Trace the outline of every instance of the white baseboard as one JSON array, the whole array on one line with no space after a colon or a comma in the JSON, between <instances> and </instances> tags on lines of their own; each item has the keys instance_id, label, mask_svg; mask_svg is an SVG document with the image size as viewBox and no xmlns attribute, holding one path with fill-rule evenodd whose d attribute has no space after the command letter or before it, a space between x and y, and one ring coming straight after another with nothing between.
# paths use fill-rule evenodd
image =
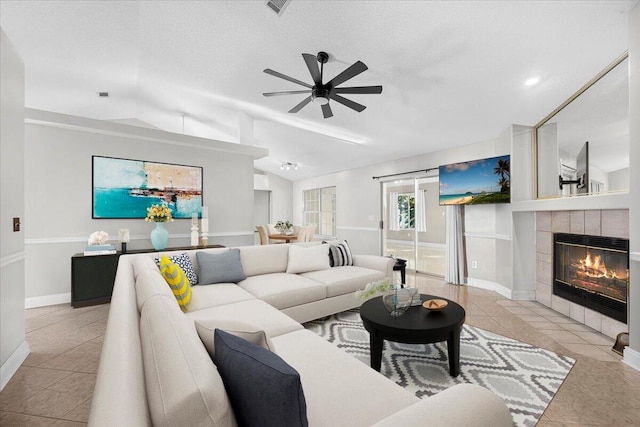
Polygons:
<instances>
[{"instance_id":1,"label":"white baseboard","mask_svg":"<svg viewBox=\"0 0 640 427\"><path fill-rule=\"evenodd\" d=\"M639 352L629 347L624 348L624 355L623 362L629 366L639 371L640 371L640 352Z\"/></svg>"},{"instance_id":2,"label":"white baseboard","mask_svg":"<svg viewBox=\"0 0 640 427\"><path fill-rule=\"evenodd\" d=\"M486 280L469 277L467 277L467 285L473 287L494 291L499 294L507 298L512 300L516 300L535 301L535 291L513 291L505 286L492 281L488 281Z\"/></svg>"},{"instance_id":3,"label":"white baseboard","mask_svg":"<svg viewBox=\"0 0 640 427\"><path fill-rule=\"evenodd\" d=\"M0 391L4 389L4 388L13 376L30 353L30 349L27 342L23 341L18 347L9 357L6 361L0 368Z\"/></svg>"},{"instance_id":4,"label":"white baseboard","mask_svg":"<svg viewBox=\"0 0 640 427\"><path fill-rule=\"evenodd\" d=\"M71 293L70 292L66 293L55 294L35 297L25 298L25 309L54 305L67 303L71 303Z\"/></svg>"}]
</instances>

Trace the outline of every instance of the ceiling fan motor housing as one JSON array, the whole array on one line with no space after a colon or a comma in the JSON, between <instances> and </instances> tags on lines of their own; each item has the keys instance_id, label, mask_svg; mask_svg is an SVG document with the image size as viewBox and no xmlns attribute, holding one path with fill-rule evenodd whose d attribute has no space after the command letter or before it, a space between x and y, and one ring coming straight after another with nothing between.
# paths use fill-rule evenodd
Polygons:
<instances>
[{"instance_id":1,"label":"ceiling fan motor housing","mask_svg":"<svg viewBox=\"0 0 640 427\"><path fill-rule=\"evenodd\" d=\"M321 105L328 104L329 100L330 90L323 86L314 86L312 90L312 94L311 94L313 102Z\"/></svg>"}]
</instances>

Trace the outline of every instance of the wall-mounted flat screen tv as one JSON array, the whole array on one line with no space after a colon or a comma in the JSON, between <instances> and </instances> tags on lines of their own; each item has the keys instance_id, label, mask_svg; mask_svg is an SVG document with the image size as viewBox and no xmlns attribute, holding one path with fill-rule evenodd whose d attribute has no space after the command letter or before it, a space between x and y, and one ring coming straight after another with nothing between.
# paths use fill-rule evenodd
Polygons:
<instances>
[{"instance_id":1,"label":"wall-mounted flat screen tv","mask_svg":"<svg viewBox=\"0 0 640 427\"><path fill-rule=\"evenodd\" d=\"M510 155L494 157L439 166L439 205L447 205L487 204L498 203L510 203Z\"/></svg>"}]
</instances>

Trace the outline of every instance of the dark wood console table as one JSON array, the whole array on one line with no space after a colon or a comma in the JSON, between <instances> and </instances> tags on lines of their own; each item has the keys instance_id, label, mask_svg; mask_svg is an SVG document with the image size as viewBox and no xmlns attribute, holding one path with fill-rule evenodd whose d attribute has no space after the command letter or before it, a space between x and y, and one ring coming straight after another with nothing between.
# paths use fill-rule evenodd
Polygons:
<instances>
[{"instance_id":1,"label":"dark wood console table","mask_svg":"<svg viewBox=\"0 0 640 427\"><path fill-rule=\"evenodd\" d=\"M154 249L132 250L128 250L124 253L119 251L115 254L89 256L79 253L72 256L71 261L71 307L80 307L106 303L110 302L114 284L119 257L122 255L142 253L162 252L186 250L212 248L222 248L225 246L219 245L207 245L209 246L189 247L181 247L167 248L161 251L157 251Z\"/></svg>"}]
</instances>

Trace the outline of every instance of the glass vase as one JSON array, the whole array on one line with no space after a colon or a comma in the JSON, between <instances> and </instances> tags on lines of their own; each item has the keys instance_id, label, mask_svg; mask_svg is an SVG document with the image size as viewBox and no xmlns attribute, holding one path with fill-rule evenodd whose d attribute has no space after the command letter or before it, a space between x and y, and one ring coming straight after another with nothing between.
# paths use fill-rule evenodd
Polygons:
<instances>
[{"instance_id":1,"label":"glass vase","mask_svg":"<svg viewBox=\"0 0 640 427\"><path fill-rule=\"evenodd\" d=\"M397 285L394 285L385 291L382 297L383 304L391 316L396 317L403 315L407 311L411 304L412 298L409 293L405 292Z\"/></svg>"},{"instance_id":2,"label":"glass vase","mask_svg":"<svg viewBox=\"0 0 640 427\"><path fill-rule=\"evenodd\" d=\"M169 233L164 226L164 222L155 222L155 228L151 231L150 236L151 242L154 249L159 251L165 249L168 243Z\"/></svg>"}]
</instances>

